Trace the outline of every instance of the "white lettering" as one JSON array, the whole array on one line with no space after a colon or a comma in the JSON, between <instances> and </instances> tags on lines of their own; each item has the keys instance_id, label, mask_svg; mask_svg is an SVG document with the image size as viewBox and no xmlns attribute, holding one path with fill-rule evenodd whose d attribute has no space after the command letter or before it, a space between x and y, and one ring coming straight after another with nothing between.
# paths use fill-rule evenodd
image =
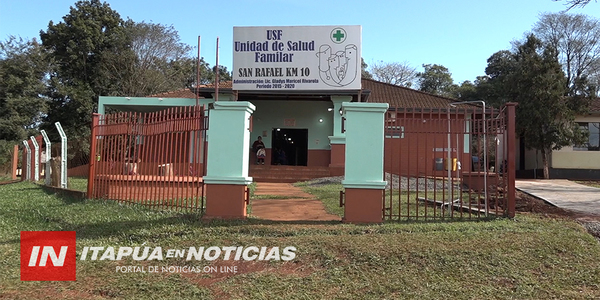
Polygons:
<instances>
[{"instance_id":1,"label":"white lettering","mask_svg":"<svg viewBox=\"0 0 600 300\"><path fill-rule=\"evenodd\" d=\"M64 261L67 253L68 247L69 246L62 246L58 257L57 256L52 246L44 246L41 254L39 266L46 266L46 261L49 256L52 261L53 265L56 267L61 267L64 265ZM30 265L31 263L31 258L30 260Z\"/></svg>"}]
</instances>

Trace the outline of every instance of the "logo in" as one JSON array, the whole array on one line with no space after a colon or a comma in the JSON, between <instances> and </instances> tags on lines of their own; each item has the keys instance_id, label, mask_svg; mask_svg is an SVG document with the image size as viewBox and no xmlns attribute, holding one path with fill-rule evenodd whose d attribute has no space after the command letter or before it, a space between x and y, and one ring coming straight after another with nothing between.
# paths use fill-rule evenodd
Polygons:
<instances>
[{"instance_id":1,"label":"logo in","mask_svg":"<svg viewBox=\"0 0 600 300\"><path fill-rule=\"evenodd\" d=\"M334 44L326 44L320 45L318 52L316 54L319 67L319 75L323 83L333 87L343 87L352 84L359 76L361 61L358 52L358 47L354 44L342 44L347 39L347 33L343 28L337 27L330 32L330 38Z\"/></svg>"},{"instance_id":2,"label":"logo in","mask_svg":"<svg viewBox=\"0 0 600 300\"><path fill-rule=\"evenodd\" d=\"M21 265L21 281L76 281L76 231L21 231L20 253Z\"/></svg>"},{"instance_id":3,"label":"logo in","mask_svg":"<svg viewBox=\"0 0 600 300\"><path fill-rule=\"evenodd\" d=\"M346 39L347 33L346 35L346 31L342 28L338 28L340 27L333 29L330 35L331 39L334 43L339 44L343 43Z\"/></svg>"}]
</instances>

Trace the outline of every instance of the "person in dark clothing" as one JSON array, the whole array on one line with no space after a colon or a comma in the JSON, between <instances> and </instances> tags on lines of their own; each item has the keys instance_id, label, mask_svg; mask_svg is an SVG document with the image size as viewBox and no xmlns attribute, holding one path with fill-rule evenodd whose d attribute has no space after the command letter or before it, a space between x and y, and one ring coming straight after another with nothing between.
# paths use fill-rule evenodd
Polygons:
<instances>
[{"instance_id":1,"label":"person in dark clothing","mask_svg":"<svg viewBox=\"0 0 600 300\"><path fill-rule=\"evenodd\" d=\"M288 164L286 155L284 150L282 149L278 149L276 154L276 158L279 164L283 165L287 165Z\"/></svg>"}]
</instances>

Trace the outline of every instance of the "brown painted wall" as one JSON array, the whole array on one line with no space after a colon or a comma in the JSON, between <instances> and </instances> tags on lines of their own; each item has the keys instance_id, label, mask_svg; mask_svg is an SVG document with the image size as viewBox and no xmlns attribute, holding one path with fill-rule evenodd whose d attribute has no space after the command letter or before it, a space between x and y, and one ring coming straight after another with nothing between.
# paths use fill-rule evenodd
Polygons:
<instances>
[{"instance_id":1,"label":"brown painted wall","mask_svg":"<svg viewBox=\"0 0 600 300\"><path fill-rule=\"evenodd\" d=\"M320 166L327 167L329 166L331 158L330 155L330 150L308 150L308 160L307 165L310 167ZM265 165L271 165L272 150L271 148L265 148L266 152ZM248 160L250 164L256 164L256 153L251 151L250 152Z\"/></svg>"},{"instance_id":2,"label":"brown painted wall","mask_svg":"<svg viewBox=\"0 0 600 300\"><path fill-rule=\"evenodd\" d=\"M83 177L87 178L89 175L89 164L87 164L85 165L80 166L73 168L71 168L67 170L67 176L70 177Z\"/></svg>"},{"instance_id":3,"label":"brown painted wall","mask_svg":"<svg viewBox=\"0 0 600 300\"><path fill-rule=\"evenodd\" d=\"M319 166L328 167L330 163L331 159L331 151L329 150L308 150L308 166L311 167Z\"/></svg>"},{"instance_id":4,"label":"brown painted wall","mask_svg":"<svg viewBox=\"0 0 600 300\"><path fill-rule=\"evenodd\" d=\"M427 175L442 176L446 175L448 171L435 171L435 158L441 158L446 160L448 156L448 121L446 119L433 116L427 119L415 118L408 118L396 121L392 126L404 126L404 132L398 130L394 133L400 136L397 138L386 138L384 143L385 171L391 173L414 176L423 176ZM471 153L465 153L464 145L465 123L462 119L450 121L450 152L451 158L458 158L462 166L462 171L469 171L471 167ZM387 129L386 134L393 136Z\"/></svg>"}]
</instances>

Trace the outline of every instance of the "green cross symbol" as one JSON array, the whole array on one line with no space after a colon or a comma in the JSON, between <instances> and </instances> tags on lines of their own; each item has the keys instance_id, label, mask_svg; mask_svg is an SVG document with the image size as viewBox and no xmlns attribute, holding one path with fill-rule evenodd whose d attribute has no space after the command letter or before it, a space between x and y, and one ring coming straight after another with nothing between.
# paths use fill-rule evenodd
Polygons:
<instances>
[{"instance_id":1,"label":"green cross symbol","mask_svg":"<svg viewBox=\"0 0 600 300\"><path fill-rule=\"evenodd\" d=\"M334 35L333 33L333 38L335 38L337 42L339 42L346 36L341 32L342 31L338 29Z\"/></svg>"}]
</instances>

